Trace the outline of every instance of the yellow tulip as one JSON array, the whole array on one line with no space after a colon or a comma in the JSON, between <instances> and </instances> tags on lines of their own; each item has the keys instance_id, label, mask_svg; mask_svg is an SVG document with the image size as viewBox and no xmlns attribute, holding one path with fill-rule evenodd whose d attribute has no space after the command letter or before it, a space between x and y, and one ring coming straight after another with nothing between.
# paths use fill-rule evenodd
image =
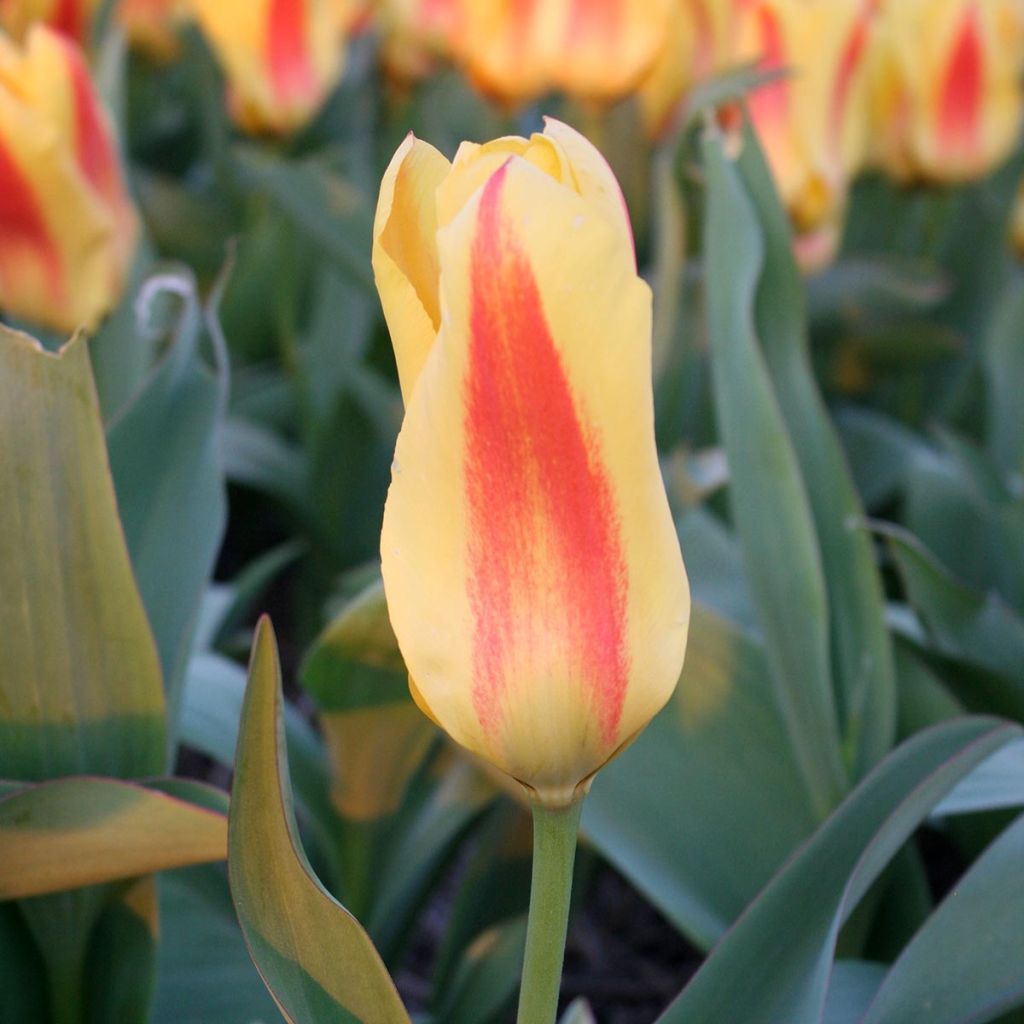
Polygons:
<instances>
[{"instance_id":1,"label":"yellow tulip","mask_svg":"<svg viewBox=\"0 0 1024 1024\"><path fill-rule=\"evenodd\" d=\"M385 174L375 221L373 263L398 365L406 412L395 455L381 541L383 577L390 616L417 703L457 741L523 784L546 806L565 806L584 793L594 772L631 741L665 703L676 685L685 649L690 606L687 580L662 481L654 439L651 376L651 293L637 273L629 219L615 178L595 147L565 125L549 119L544 134L461 146L454 163L410 135Z\"/></svg>"},{"instance_id":2,"label":"yellow tulip","mask_svg":"<svg viewBox=\"0 0 1024 1024\"><path fill-rule=\"evenodd\" d=\"M132 256L137 232L136 215L124 187L111 126L95 94L83 56L72 40L38 24L30 30L23 50L0 35L0 307L9 314L61 332L94 324L119 298Z\"/></svg>"},{"instance_id":3,"label":"yellow tulip","mask_svg":"<svg viewBox=\"0 0 1024 1024\"><path fill-rule=\"evenodd\" d=\"M458 26L460 22L459 0L381 0L378 4L378 21L382 37L381 55L385 70L396 79L408 81L425 77L433 71L439 58L450 58L455 51Z\"/></svg>"},{"instance_id":4,"label":"yellow tulip","mask_svg":"<svg viewBox=\"0 0 1024 1024\"><path fill-rule=\"evenodd\" d=\"M119 0L116 10L116 20L133 46L158 60L168 60L177 56L181 50L176 28L183 18L185 7L184 0Z\"/></svg>"},{"instance_id":5,"label":"yellow tulip","mask_svg":"<svg viewBox=\"0 0 1024 1024\"><path fill-rule=\"evenodd\" d=\"M747 0L674 0L667 30L656 60L637 92L642 117L647 133L654 137L660 136L671 126L674 115L688 90L694 85L730 67L736 60L736 33L739 10Z\"/></svg>"},{"instance_id":6,"label":"yellow tulip","mask_svg":"<svg viewBox=\"0 0 1024 1024\"><path fill-rule=\"evenodd\" d=\"M42 23L82 43L87 42L93 16L98 8L101 0L0 0L0 27L16 39L23 39L33 24Z\"/></svg>"},{"instance_id":7,"label":"yellow tulip","mask_svg":"<svg viewBox=\"0 0 1024 1024\"><path fill-rule=\"evenodd\" d=\"M815 270L832 259L840 237L850 181L865 161L867 142L868 53L872 27L872 0L751 0L743 6L737 33L737 56L740 61L758 60L762 70L785 72L785 77L757 88L749 98L750 114L795 229L797 257L806 270Z\"/></svg>"},{"instance_id":8,"label":"yellow tulip","mask_svg":"<svg viewBox=\"0 0 1024 1024\"><path fill-rule=\"evenodd\" d=\"M460 59L470 76L482 90L500 100L515 103L535 98L554 89L584 100L604 102L619 99L634 90L653 65L663 43L672 0L461 0Z\"/></svg>"},{"instance_id":9,"label":"yellow tulip","mask_svg":"<svg viewBox=\"0 0 1024 1024\"><path fill-rule=\"evenodd\" d=\"M256 133L285 134L302 126L314 116L339 78L342 70L344 37L335 0L191 0L191 9L217 55L228 81L228 102L234 118L244 130Z\"/></svg>"},{"instance_id":10,"label":"yellow tulip","mask_svg":"<svg viewBox=\"0 0 1024 1024\"><path fill-rule=\"evenodd\" d=\"M1020 0L881 0L873 88L873 136L876 141L876 161L897 179L956 183L980 177L1000 164L1009 154L1018 138L1022 108L1022 20Z\"/></svg>"}]
</instances>

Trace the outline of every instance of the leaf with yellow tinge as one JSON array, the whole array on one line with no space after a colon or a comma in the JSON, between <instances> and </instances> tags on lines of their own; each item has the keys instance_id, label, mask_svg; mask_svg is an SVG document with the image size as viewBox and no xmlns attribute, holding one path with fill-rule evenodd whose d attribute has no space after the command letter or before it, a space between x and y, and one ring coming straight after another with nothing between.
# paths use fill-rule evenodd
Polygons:
<instances>
[{"instance_id":1,"label":"leaf with yellow tinge","mask_svg":"<svg viewBox=\"0 0 1024 1024\"><path fill-rule=\"evenodd\" d=\"M129 878L161 870L223 859L226 854L226 799L202 784L174 780L166 791L112 779L73 777L26 786L0 799L0 900L16 899Z\"/></svg>"},{"instance_id":2,"label":"leaf with yellow tinge","mask_svg":"<svg viewBox=\"0 0 1024 1024\"><path fill-rule=\"evenodd\" d=\"M239 738L229 830L229 874L233 899L253 959L286 1019L293 1024L409 1024L409 1018L379 955L358 921L327 893L314 874L302 850L295 823L282 738L280 669L275 638L268 620L261 621L256 634Z\"/></svg>"},{"instance_id":3,"label":"leaf with yellow tinge","mask_svg":"<svg viewBox=\"0 0 1024 1024\"><path fill-rule=\"evenodd\" d=\"M421 765L439 731L414 703L410 695L405 668L389 621L382 583L378 579L347 605L321 635L302 668L302 685L316 701L332 767L332 801L340 814L351 820L372 820L395 812L414 773Z\"/></svg>"},{"instance_id":4,"label":"leaf with yellow tinge","mask_svg":"<svg viewBox=\"0 0 1024 1024\"><path fill-rule=\"evenodd\" d=\"M57 354L48 353L27 335L0 329L0 624L0 777L28 782L81 773L132 778L159 774L164 768L164 699L157 651L133 575L115 501L99 408L84 340L76 337Z\"/></svg>"}]
</instances>

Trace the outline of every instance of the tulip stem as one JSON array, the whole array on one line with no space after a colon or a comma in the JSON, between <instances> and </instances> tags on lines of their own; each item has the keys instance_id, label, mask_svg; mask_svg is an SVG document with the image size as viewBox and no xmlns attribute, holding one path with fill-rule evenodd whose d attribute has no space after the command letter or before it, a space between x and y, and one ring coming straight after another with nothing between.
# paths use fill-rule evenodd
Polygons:
<instances>
[{"instance_id":1,"label":"tulip stem","mask_svg":"<svg viewBox=\"0 0 1024 1024\"><path fill-rule=\"evenodd\" d=\"M574 861L582 799L565 808L547 808L537 803L533 805L533 856L531 890L525 954L517 1024L555 1024L568 923Z\"/></svg>"}]
</instances>

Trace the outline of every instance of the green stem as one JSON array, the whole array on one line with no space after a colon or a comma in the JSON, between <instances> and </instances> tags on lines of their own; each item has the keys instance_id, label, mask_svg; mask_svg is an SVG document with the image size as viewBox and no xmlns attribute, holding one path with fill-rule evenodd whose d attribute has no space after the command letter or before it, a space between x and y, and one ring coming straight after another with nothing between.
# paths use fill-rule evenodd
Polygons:
<instances>
[{"instance_id":1,"label":"green stem","mask_svg":"<svg viewBox=\"0 0 1024 1024\"><path fill-rule=\"evenodd\" d=\"M568 807L553 810L534 803L533 810L534 837L531 893L524 964L517 1024L555 1024L568 922L574 860L582 799Z\"/></svg>"}]
</instances>

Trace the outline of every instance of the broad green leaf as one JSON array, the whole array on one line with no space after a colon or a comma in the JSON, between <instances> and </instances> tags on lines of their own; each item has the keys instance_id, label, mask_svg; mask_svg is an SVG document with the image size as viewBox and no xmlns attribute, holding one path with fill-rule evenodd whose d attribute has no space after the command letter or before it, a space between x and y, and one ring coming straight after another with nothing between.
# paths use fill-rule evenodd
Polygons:
<instances>
[{"instance_id":1,"label":"broad green leaf","mask_svg":"<svg viewBox=\"0 0 1024 1024\"><path fill-rule=\"evenodd\" d=\"M869 510L883 506L892 501L902 489L910 466L919 453L928 450L924 440L899 422L878 411L862 407L846 406L837 411L836 420L862 501Z\"/></svg>"},{"instance_id":2,"label":"broad green leaf","mask_svg":"<svg viewBox=\"0 0 1024 1024\"><path fill-rule=\"evenodd\" d=\"M369 264L372 218L367 197L322 160L286 161L251 146L237 148L234 155L246 184L265 191L277 207L296 224L309 239L351 279L372 294L373 282Z\"/></svg>"},{"instance_id":3,"label":"broad green leaf","mask_svg":"<svg viewBox=\"0 0 1024 1024\"><path fill-rule=\"evenodd\" d=\"M839 960L834 962L822 1024L860 1024L862 1016L885 976L885 965L862 961Z\"/></svg>"},{"instance_id":4,"label":"broad green leaf","mask_svg":"<svg viewBox=\"0 0 1024 1024\"><path fill-rule=\"evenodd\" d=\"M245 669L219 654L204 652L194 656L187 671L180 724L180 737L183 742L223 765L230 766L234 759L246 684ZM304 831L316 844L321 860L327 859L332 885L339 873L338 866L333 863L334 836L331 827L335 812L330 800L330 778L329 765L322 741L310 725L294 707L285 704L284 717L290 775L295 797L301 811Z\"/></svg>"},{"instance_id":5,"label":"broad green leaf","mask_svg":"<svg viewBox=\"0 0 1024 1024\"><path fill-rule=\"evenodd\" d=\"M957 785L933 810L933 818L940 818L980 811L1024 807L1024 740L1019 740L1008 744L981 764Z\"/></svg>"},{"instance_id":6,"label":"broad green leaf","mask_svg":"<svg viewBox=\"0 0 1024 1024\"><path fill-rule=\"evenodd\" d=\"M876 524L875 530L886 537L907 591L910 603L923 622L936 651L946 657L967 663L999 677L982 688L979 680L971 680L975 693L970 693L968 684L958 685L957 694L972 706L988 706L1001 712L1024 718L1024 621L994 593L983 597L954 578L914 536L897 527Z\"/></svg>"},{"instance_id":7,"label":"broad green leaf","mask_svg":"<svg viewBox=\"0 0 1024 1024\"><path fill-rule=\"evenodd\" d=\"M934 1024L967 1024L994 1019L998 1014L1024 1004L1024 890L1020 880L1024 858L1024 817L1020 818L989 846L910 943L888 973L861 1024L897 1024L919 1020Z\"/></svg>"},{"instance_id":8,"label":"broad green leaf","mask_svg":"<svg viewBox=\"0 0 1024 1024\"><path fill-rule=\"evenodd\" d=\"M895 737L896 710L893 656L884 617L884 596L869 532L862 528L864 513L837 435L822 400L811 367L803 282L796 265L789 219L776 194L771 173L752 127L747 123L738 168L755 207L764 239L765 255L755 306L756 331L802 474L814 522L828 599L832 676L836 691L846 763L856 779L888 752Z\"/></svg>"},{"instance_id":9,"label":"broad green leaf","mask_svg":"<svg viewBox=\"0 0 1024 1024\"><path fill-rule=\"evenodd\" d=\"M409 693L407 674L390 624L382 583L378 581L362 592L342 610L317 641L302 666L301 679L304 689L315 699L332 766L332 797L335 808L347 819L366 821L385 817L396 810L414 773L419 769L438 734L435 726L416 706Z\"/></svg>"},{"instance_id":10,"label":"broad green leaf","mask_svg":"<svg viewBox=\"0 0 1024 1024\"><path fill-rule=\"evenodd\" d=\"M924 728L955 717L964 713L964 707L950 692L943 682L906 641L898 639L894 649L898 680L900 733L904 739Z\"/></svg>"},{"instance_id":11,"label":"broad green leaf","mask_svg":"<svg viewBox=\"0 0 1024 1024\"><path fill-rule=\"evenodd\" d=\"M387 971L361 925L319 884L302 850L294 818L282 740L280 672L276 644L269 622L264 619L257 628L239 739L229 830L229 871L232 895L251 955L280 1009L291 1024L385 1024L409 1020Z\"/></svg>"},{"instance_id":12,"label":"broad green leaf","mask_svg":"<svg viewBox=\"0 0 1024 1024\"><path fill-rule=\"evenodd\" d=\"M302 519L308 519L312 514L309 508L307 460L298 447L284 440L271 430L247 419L235 417L228 421L224 433L224 453L226 473L230 481L253 489L276 499L287 509Z\"/></svg>"},{"instance_id":13,"label":"broad green leaf","mask_svg":"<svg viewBox=\"0 0 1024 1024\"><path fill-rule=\"evenodd\" d=\"M46 967L16 903L12 902L0 902L0 1020L13 1022L24 1021L41 1021L46 1019Z\"/></svg>"},{"instance_id":14,"label":"broad green leaf","mask_svg":"<svg viewBox=\"0 0 1024 1024\"><path fill-rule=\"evenodd\" d=\"M998 467L980 450L947 432L942 438L948 451L931 453L914 460L907 478L905 517L906 527L938 556L953 575L969 586L981 591L993 590L1017 610L1024 611L1024 501L1010 497Z\"/></svg>"},{"instance_id":15,"label":"broad green leaf","mask_svg":"<svg viewBox=\"0 0 1024 1024\"><path fill-rule=\"evenodd\" d=\"M522 917L487 930L470 945L448 985L445 999L435 1015L436 1020L445 1024L497 1024L507 1012L519 989L526 937L526 918Z\"/></svg>"},{"instance_id":16,"label":"broad green leaf","mask_svg":"<svg viewBox=\"0 0 1024 1024\"><path fill-rule=\"evenodd\" d=\"M988 444L993 456L1006 470L1024 472L1024 406L1020 399L1020 381L1024 379L1024 347L1020 344L1024 333L1024 287L1018 275L1008 286L998 304L984 342L982 364L987 392Z\"/></svg>"},{"instance_id":17,"label":"broad green leaf","mask_svg":"<svg viewBox=\"0 0 1024 1024\"><path fill-rule=\"evenodd\" d=\"M205 865L162 874L159 878L160 902L160 955L151 1024L252 1024L258 1020L269 1024L278 1019L277 1010L250 958L233 908L223 865Z\"/></svg>"},{"instance_id":18,"label":"broad green leaf","mask_svg":"<svg viewBox=\"0 0 1024 1024\"><path fill-rule=\"evenodd\" d=\"M823 1020L839 930L882 871L941 797L980 762L1020 734L1020 728L995 719L961 718L918 734L877 765L828 820L794 856L752 904L660 1020L660 1024L707 1021L723 1024L817 1024Z\"/></svg>"},{"instance_id":19,"label":"broad green leaf","mask_svg":"<svg viewBox=\"0 0 1024 1024\"><path fill-rule=\"evenodd\" d=\"M175 732L181 684L190 649L200 601L211 576L226 521L226 496L219 449L226 400L227 368L213 312L207 314L208 330L221 354L221 365L212 371L203 363L198 350L205 323L192 280L186 274L157 276L146 283L139 305L146 318L159 297L170 296L181 305L170 346L142 389L108 427L110 458L126 537L139 587L160 653L171 718L171 733Z\"/></svg>"},{"instance_id":20,"label":"broad green leaf","mask_svg":"<svg viewBox=\"0 0 1024 1024\"><path fill-rule=\"evenodd\" d=\"M30 785L0 799L0 899L20 898L124 879L173 867L221 859L226 855L226 822L224 814L209 809L210 795L200 783L174 782L170 794L135 783L89 777L71 777Z\"/></svg>"},{"instance_id":21,"label":"broad green leaf","mask_svg":"<svg viewBox=\"0 0 1024 1024\"><path fill-rule=\"evenodd\" d=\"M673 699L632 746L598 775L584 807L582 828L587 838L689 938L704 949L714 944L791 851L815 827L815 821L776 699L763 649L739 629L699 605L694 605L686 662Z\"/></svg>"},{"instance_id":22,"label":"broad green leaf","mask_svg":"<svg viewBox=\"0 0 1024 1024\"><path fill-rule=\"evenodd\" d=\"M115 1021L119 1024L148 1024L156 968L159 925L156 878L153 874L126 882L104 907L90 935L85 966L85 989L88 1006L87 1014L90 1024L104 1024Z\"/></svg>"},{"instance_id":23,"label":"broad green leaf","mask_svg":"<svg viewBox=\"0 0 1024 1024\"><path fill-rule=\"evenodd\" d=\"M29 337L0 328L0 540L0 747L0 777L28 781L81 773L128 777L160 774L164 764L164 700L158 656L133 573L119 519L85 340L76 337L57 354L47 353Z\"/></svg>"},{"instance_id":24,"label":"broad green leaf","mask_svg":"<svg viewBox=\"0 0 1024 1024\"><path fill-rule=\"evenodd\" d=\"M720 136L707 135L702 146L708 183L706 222L707 305L716 411L731 470L731 508L743 549L753 595L791 744L818 816L823 819L846 790L830 664L827 592L812 513L797 457L756 332L754 313L765 265L765 245L756 210L735 164L727 156Z\"/></svg>"}]
</instances>

